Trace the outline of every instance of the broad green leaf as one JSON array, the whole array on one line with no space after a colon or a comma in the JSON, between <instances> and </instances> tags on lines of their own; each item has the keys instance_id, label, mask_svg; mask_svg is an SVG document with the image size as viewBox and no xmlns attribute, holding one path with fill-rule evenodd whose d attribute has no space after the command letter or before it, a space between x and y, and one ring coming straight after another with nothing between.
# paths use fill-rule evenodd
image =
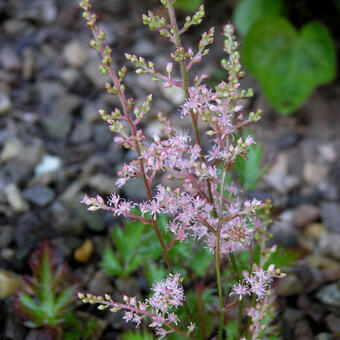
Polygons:
<instances>
[{"instance_id":1,"label":"broad green leaf","mask_svg":"<svg viewBox=\"0 0 340 340\"><path fill-rule=\"evenodd\" d=\"M121 335L121 339L124 340L152 340L154 339L153 335L144 330L143 332L132 332L132 331L124 333Z\"/></svg>"},{"instance_id":2,"label":"broad green leaf","mask_svg":"<svg viewBox=\"0 0 340 340\"><path fill-rule=\"evenodd\" d=\"M159 265L153 262L148 262L145 267L145 275L150 285L151 286L154 282L158 282L165 278L167 275L167 270L161 265Z\"/></svg>"},{"instance_id":3,"label":"broad green leaf","mask_svg":"<svg viewBox=\"0 0 340 340\"><path fill-rule=\"evenodd\" d=\"M104 251L104 252L101 263L100 264L102 269L106 275L111 276L120 276L123 274L123 270L114 252L111 248L111 247L107 246Z\"/></svg>"},{"instance_id":4,"label":"broad green leaf","mask_svg":"<svg viewBox=\"0 0 340 340\"><path fill-rule=\"evenodd\" d=\"M270 264L274 264L276 268L283 268L291 266L294 262L301 258L303 254L303 250L293 249L287 249L280 245L279 245L274 253L271 254L271 255L266 262L264 266L265 270L266 269L268 268Z\"/></svg>"},{"instance_id":5,"label":"broad green leaf","mask_svg":"<svg viewBox=\"0 0 340 340\"><path fill-rule=\"evenodd\" d=\"M213 253L209 252L208 250L204 248L200 248L197 252L194 253L193 258L191 262L191 268L199 277L203 277L205 274L213 258Z\"/></svg>"},{"instance_id":6,"label":"broad green leaf","mask_svg":"<svg viewBox=\"0 0 340 340\"><path fill-rule=\"evenodd\" d=\"M227 334L227 339L230 340L237 340L238 332L237 325L237 321L235 320L230 320L224 328Z\"/></svg>"},{"instance_id":7,"label":"broad green leaf","mask_svg":"<svg viewBox=\"0 0 340 340\"><path fill-rule=\"evenodd\" d=\"M235 163L233 167L236 173L237 177L241 184L243 188L246 192L253 190L257 187L259 181L266 170L266 167L262 168L261 165L263 152L263 148L261 142L256 144L252 145L248 148L249 150L247 154L247 158L245 159L239 156L237 158Z\"/></svg>"},{"instance_id":8,"label":"broad green leaf","mask_svg":"<svg viewBox=\"0 0 340 340\"><path fill-rule=\"evenodd\" d=\"M203 2L203 0L178 0L175 2L175 6L176 8L184 11L191 12L195 11Z\"/></svg>"},{"instance_id":9,"label":"broad green leaf","mask_svg":"<svg viewBox=\"0 0 340 340\"><path fill-rule=\"evenodd\" d=\"M271 104L282 114L290 114L301 105L316 87L332 80L335 76L336 62L335 49L331 37L326 29L322 24L315 22L307 23L299 33L285 18L271 16L264 16L254 23L245 38L242 52L245 65L256 77L260 83L264 93Z\"/></svg>"},{"instance_id":10,"label":"broad green leaf","mask_svg":"<svg viewBox=\"0 0 340 340\"><path fill-rule=\"evenodd\" d=\"M249 30L252 25L258 19L265 15L280 15L282 8L282 0L239 0L235 9L233 13L233 22L236 26L237 30L241 35L245 35Z\"/></svg>"}]
</instances>

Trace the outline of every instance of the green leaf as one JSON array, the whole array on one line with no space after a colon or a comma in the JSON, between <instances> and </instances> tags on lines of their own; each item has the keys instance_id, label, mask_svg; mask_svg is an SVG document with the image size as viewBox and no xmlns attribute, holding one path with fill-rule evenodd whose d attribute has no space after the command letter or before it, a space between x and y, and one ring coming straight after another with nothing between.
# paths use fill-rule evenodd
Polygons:
<instances>
[{"instance_id":1,"label":"green leaf","mask_svg":"<svg viewBox=\"0 0 340 340\"><path fill-rule=\"evenodd\" d=\"M237 5L233 13L233 21L238 31L241 35L245 35L249 30L252 25L258 19L265 15L278 15L281 13L283 1L281 0L239 0Z\"/></svg>"},{"instance_id":2,"label":"green leaf","mask_svg":"<svg viewBox=\"0 0 340 340\"><path fill-rule=\"evenodd\" d=\"M151 286L154 282L158 282L165 278L167 275L167 271L164 267L153 262L147 262L145 268L145 275L150 285Z\"/></svg>"},{"instance_id":3,"label":"green leaf","mask_svg":"<svg viewBox=\"0 0 340 340\"><path fill-rule=\"evenodd\" d=\"M294 262L301 258L303 254L303 250L293 249L287 249L280 245L279 245L276 250L277 251L273 252L266 262L264 266L265 270L266 269L268 268L270 264L274 264L276 268L282 268L291 266Z\"/></svg>"},{"instance_id":4,"label":"green leaf","mask_svg":"<svg viewBox=\"0 0 340 340\"><path fill-rule=\"evenodd\" d=\"M227 334L227 339L230 340L237 340L238 332L237 325L237 321L235 320L230 320L224 328Z\"/></svg>"},{"instance_id":5,"label":"green leaf","mask_svg":"<svg viewBox=\"0 0 340 340\"><path fill-rule=\"evenodd\" d=\"M316 87L332 80L335 76L336 62L335 49L330 35L325 27L317 22L307 23L299 33L284 17L266 16L257 20L251 28L245 38L243 48L243 60L246 66L256 77L260 83L263 90L270 103L282 114L290 114L299 107Z\"/></svg>"},{"instance_id":6,"label":"green leaf","mask_svg":"<svg viewBox=\"0 0 340 340\"><path fill-rule=\"evenodd\" d=\"M124 333L121 335L121 339L124 340L154 340L153 335L144 330L143 332L132 332L132 331Z\"/></svg>"},{"instance_id":7,"label":"green leaf","mask_svg":"<svg viewBox=\"0 0 340 340\"><path fill-rule=\"evenodd\" d=\"M107 246L104 251L104 252L101 263L100 264L102 269L106 275L111 276L120 276L123 274L123 270L114 252L111 248L111 247Z\"/></svg>"},{"instance_id":8,"label":"green leaf","mask_svg":"<svg viewBox=\"0 0 340 340\"><path fill-rule=\"evenodd\" d=\"M213 253L209 252L208 250L204 248L200 248L197 252L195 252L193 259L191 262L191 268L199 277L203 277L205 274L213 258Z\"/></svg>"},{"instance_id":9,"label":"green leaf","mask_svg":"<svg viewBox=\"0 0 340 340\"><path fill-rule=\"evenodd\" d=\"M195 11L203 2L203 0L177 0L175 3L175 7L180 10L191 12Z\"/></svg>"},{"instance_id":10,"label":"green leaf","mask_svg":"<svg viewBox=\"0 0 340 340\"><path fill-rule=\"evenodd\" d=\"M266 171L267 167L262 168L261 165L263 153L263 148L261 143L257 143L252 145L248 148L247 159L241 158L243 157L238 156L235 163L233 167L236 173L236 175L243 188L247 192L253 190L257 187L258 183L265 171Z\"/></svg>"}]
</instances>

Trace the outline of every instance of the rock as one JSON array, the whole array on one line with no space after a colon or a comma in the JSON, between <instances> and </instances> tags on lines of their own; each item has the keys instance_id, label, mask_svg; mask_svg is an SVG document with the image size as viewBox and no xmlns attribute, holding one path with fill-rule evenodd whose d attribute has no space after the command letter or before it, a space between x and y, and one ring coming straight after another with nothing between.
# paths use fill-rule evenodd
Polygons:
<instances>
[{"instance_id":1,"label":"rock","mask_svg":"<svg viewBox=\"0 0 340 340\"><path fill-rule=\"evenodd\" d=\"M36 176L56 171L60 169L62 165L62 161L59 157L47 154L42 158L40 163L35 167L34 172Z\"/></svg>"},{"instance_id":2,"label":"rock","mask_svg":"<svg viewBox=\"0 0 340 340\"><path fill-rule=\"evenodd\" d=\"M320 237L319 244L320 251L325 255L328 255L338 260L340 260L340 234L330 233L325 233Z\"/></svg>"},{"instance_id":3,"label":"rock","mask_svg":"<svg viewBox=\"0 0 340 340\"><path fill-rule=\"evenodd\" d=\"M27 81L32 79L34 75L34 71L35 57L34 51L32 48L28 47L24 49L23 54L23 61L22 74L23 78Z\"/></svg>"},{"instance_id":4,"label":"rock","mask_svg":"<svg viewBox=\"0 0 340 340\"><path fill-rule=\"evenodd\" d=\"M3 114L4 114L10 111L12 107L12 104L10 99L9 96L4 93L1 93L0 91L0 115Z\"/></svg>"},{"instance_id":5,"label":"rock","mask_svg":"<svg viewBox=\"0 0 340 340\"><path fill-rule=\"evenodd\" d=\"M4 248L8 246L13 241L14 237L15 228L13 226L9 225L4 225L0 226L0 248Z\"/></svg>"},{"instance_id":6,"label":"rock","mask_svg":"<svg viewBox=\"0 0 340 340\"><path fill-rule=\"evenodd\" d=\"M329 330L333 333L340 333L340 317L334 315L334 314L330 314L326 316L325 320Z\"/></svg>"},{"instance_id":7,"label":"rock","mask_svg":"<svg viewBox=\"0 0 340 340\"><path fill-rule=\"evenodd\" d=\"M126 183L122 188L125 194L128 198L133 199L136 201L140 201L148 199L147 198L146 190L144 184L142 177L138 177L128 180Z\"/></svg>"},{"instance_id":8,"label":"rock","mask_svg":"<svg viewBox=\"0 0 340 340\"><path fill-rule=\"evenodd\" d=\"M276 144L277 144L277 148L280 150L285 150L295 146L299 141L301 137L299 133L296 131L291 131L284 134L284 135L279 137Z\"/></svg>"},{"instance_id":9,"label":"rock","mask_svg":"<svg viewBox=\"0 0 340 340\"><path fill-rule=\"evenodd\" d=\"M292 308L286 307L284 310L283 315L283 319L287 321L289 325L292 325L303 318L303 312L300 310Z\"/></svg>"},{"instance_id":10,"label":"rock","mask_svg":"<svg viewBox=\"0 0 340 340\"><path fill-rule=\"evenodd\" d=\"M87 61L89 57L89 48L84 44L83 44L77 40L73 40L66 44L63 50L62 54L66 61L70 66L77 67L82 67Z\"/></svg>"},{"instance_id":11,"label":"rock","mask_svg":"<svg viewBox=\"0 0 340 340\"><path fill-rule=\"evenodd\" d=\"M113 135L111 131L109 129L106 123L98 123L94 125L94 140L95 144L99 147L106 147L111 144L112 144L113 139Z\"/></svg>"},{"instance_id":12,"label":"rock","mask_svg":"<svg viewBox=\"0 0 340 340\"><path fill-rule=\"evenodd\" d=\"M333 145L331 144L323 144L318 147L318 151L320 155L320 161L322 162L324 162L322 161L331 163L334 162L337 158L337 153Z\"/></svg>"},{"instance_id":13,"label":"rock","mask_svg":"<svg viewBox=\"0 0 340 340\"><path fill-rule=\"evenodd\" d=\"M20 154L24 148L24 146L20 139L16 138L11 138L5 143L1 152L0 157L0 162L4 163L20 155Z\"/></svg>"},{"instance_id":14,"label":"rock","mask_svg":"<svg viewBox=\"0 0 340 340\"><path fill-rule=\"evenodd\" d=\"M86 263L90 258L92 254L94 249L92 241L88 239L87 239L77 248L76 249L74 253L74 258L77 262Z\"/></svg>"},{"instance_id":15,"label":"rock","mask_svg":"<svg viewBox=\"0 0 340 340\"><path fill-rule=\"evenodd\" d=\"M6 186L4 190L5 195L8 202L14 212L19 213L23 213L27 212L29 208L29 204L24 200L18 187L13 183L11 183Z\"/></svg>"},{"instance_id":16,"label":"rock","mask_svg":"<svg viewBox=\"0 0 340 340\"><path fill-rule=\"evenodd\" d=\"M337 283L333 283L325 286L316 294L317 297L322 303L331 307L340 308L340 284L338 281Z\"/></svg>"},{"instance_id":17,"label":"rock","mask_svg":"<svg viewBox=\"0 0 340 340\"><path fill-rule=\"evenodd\" d=\"M8 47L3 46L5 47L1 50L0 57L0 65L1 63L3 69L10 72L14 72L19 71L21 70L21 66L22 64L20 59L16 52L11 48L7 46Z\"/></svg>"},{"instance_id":18,"label":"rock","mask_svg":"<svg viewBox=\"0 0 340 340\"><path fill-rule=\"evenodd\" d=\"M322 333L320 333L316 335L313 339L316 340L334 340L334 339L331 334L324 332Z\"/></svg>"},{"instance_id":19,"label":"rock","mask_svg":"<svg viewBox=\"0 0 340 340\"><path fill-rule=\"evenodd\" d=\"M67 69L63 69L60 74L60 78L64 84L65 83L68 86L72 86L77 80L79 78L80 74L78 70L73 68L65 68Z\"/></svg>"},{"instance_id":20,"label":"rock","mask_svg":"<svg viewBox=\"0 0 340 340\"><path fill-rule=\"evenodd\" d=\"M61 194L60 198L61 202L65 203L65 205L68 205L75 202L76 199L79 195L83 187L85 186L86 182L86 181L82 179L78 179L74 181L73 182L73 183L65 189L65 191Z\"/></svg>"},{"instance_id":21,"label":"rock","mask_svg":"<svg viewBox=\"0 0 340 340\"><path fill-rule=\"evenodd\" d=\"M65 87L60 83L55 81L39 81L36 85L36 91L39 95L40 98L43 103L49 103L59 97L60 98L65 95L66 91Z\"/></svg>"},{"instance_id":22,"label":"rock","mask_svg":"<svg viewBox=\"0 0 340 340\"><path fill-rule=\"evenodd\" d=\"M302 320L297 323L297 324L294 331L294 339L297 340L311 340L313 337L313 333L308 321L306 320Z\"/></svg>"},{"instance_id":23,"label":"rock","mask_svg":"<svg viewBox=\"0 0 340 340\"><path fill-rule=\"evenodd\" d=\"M331 231L336 232L340 234L340 204L335 203L331 202L323 202L321 205L321 214L322 220L326 227Z\"/></svg>"},{"instance_id":24,"label":"rock","mask_svg":"<svg viewBox=\"0 0 340 340\"><path fill-rule=\"evenodd\" d=\"M100 194L109 194L113 193L117 191L117 188L112 177L100 173L90 177L87 182L87 183L90 187L94 189Z\"/></svg>"},{"instance_id":25,"label":"rock","mask_svg":"<svg viewBox=\"0 0 340 340\"><path fill-rule=\"evenodd\" d=\"M5 319L6 321L2 335L3 335L5 340L11 340L24 339L27 331L27 328L23 326L22 321L23 320L18 320L18 318L12 313L5 313L7 314Z\"/></svg>"},{"instance_id":26,"label":"rock","mask_svg":"<svg viewBox=\"0 0 340 340\"><path fill-rule=\"evenodd\" d=\"M72 123L72 114L75 109L80 106L81 102L80 96L72 95L65 95L58 99L55 104L53 108L52 112L43 122L49 133L52 137L61 138L61 139L66 138L71 129Z\"/></svg>"},{"instance_id":27,"label":"rock","mask_svg":"<svg viewBox=\"0 0 340 340\"><path fill-rule=\"evenodd\" d=\"M281 194L285 194L291 191L296 188L299 183L299 181L297 177L288 175L284 175L280 173L269 173L264 176L264 178L267 184L271 186L275 191Z\"/></svg>"},{"instance_id":28,"label":"rock","mask_svg":"<svg viewBox=\"0 0 340 340\"><path fill-rule=\"evenodd\" d=\"M184 103L185 99L185 94L183 90L183 89L176 87L172 86L174 87L166 88L161 87L161 92L165 98L169 101L174 105L177 106Z\"/></svg>"},{"instance_id":29,"label":"rock","mask_svg":"<svg viewBox=\"0 0 340 340\"><path fill-rule=\"evenodd\" d=\"M50 338L50 334L47 330L41 329L43 330L33 330L29 331L29 332L26 337L25 340L43 340L48 339Z\"/></svg>"},{"instance_id":30,"label":"rock","mask_svg":"<svg viewBox=\"0 0 340 340\"><path fill-rule=\"evenodd\" d=\"M312 253L305 258L305 261L307 265L318 269L321 271L323 278L324 281L335 281L339 279L340 279L340 264L339 262L327 257L322 255L318 253Z\"/></svg>"},{"instance_id":31,"label":"rock","mask_svg":"<svg viewBox=\"0 0 340 340\"><path fill-rule=\"evenodd\" d=\"M97 295L111 294L114 290L111 284L104 273L101 271L97 271L91 280L88 285L89 290L92 294Z\"/></svg>"},{"instance_id":32,"label":"rock","mask_svg":"<svg viewBox=\"0 0 340 340\"><path fill-rule=\"evenodd\" d=\"M89 81L98 89L103 90L105 87L105 83L110 81L110 77L102 75L100 71L98 66L99 64L99 60L97 59L92 59L85 67L84 72Z\"/></svg>"},{"instance_id":33,"label":"rock","mask_svg":"<svg viewBox=\"0 0 340 340\"><path fill-rule=\"evenodd\" d=\"M21 280L20 276L17 275L11 272L0 270L0 299L3 299L14 295L18 291L22 284L22 280Z\"/></svg>"},{"instance_id":34,"label":"rock","mask_svg":"<svg viewBox=\"0 0 340 340\"><path fill-rule=\"evenodd\" d=\"M88 141L91 138L92 134L92 130L90 125L86 121L82 121L76 124L71 136L71 141L74 143L80 143Z\"/></svg>"},{"instance_id":35,"label":"rock","mask_svg":"<svg viewBox=\"0 0 340 340\"><path fill-rule=\"evenodd\" d=\"M44 207L53 201L55 195L54 191L50 188L45 186L37 185L38 186L31 187L24 190L23 194L26 199L40 207Z\"/></svg>"},{"instance_id":36,"label":"rock","mask_svg":"<svg viewBox=\"0 0 340 340\"><path fill-rule=\"evenodd\" d=\"M144 39L138 39L134 47L133 52L135 54L139 56L146 57L154 56L156 54L157 50L157 45L153 43L148 40Z\"/></svg>"},{"instance_id":37,"label":"rock","mask_svg":"<svg viewBox=\"0 0 340 340\"><path fill-rule=\"evenodd\" d=\"M319 246L319 241L322 236L322 235L327 234L327 231L324 225L320 223L312 223L306 227L303 234L299 239L301 245L306 248L312 250L317 249Z\"/></svg>"},{"instance_id":38,"label":"rock","mask_svg":"<svg viewBox=\"0 0 340 340\"><path fill-rule=\"evenodd\" d=\"M329 168L322 164L318 164L310 162L306 162L304 166L303 172L303 176L306 183L313 186L318 186L323 182L324 182L328 174L329 170Z\"/></svg>"},{"instance_id":39,"label":"rock","mask_svg":"<svg viewBox=\"0 0 340 340\"><path fill-rule=\"evenodd\" d=\"M305 295L303 294L298 297L297 304L300 310L301 310L313 320L316 322L322 322L324 319L325 313L325 309L319 303L315 303L311 300Z\"/></svg>"},{"instance_id":40,"label":"rock","mask_svg":"<svg viewBox=\"0 0 340 340\"><path fill-rule=\"evenodd\" d=\"M308 204L303 204L299 206L298 207L294 213L294 221L296 226L300 228L305 226L317 220L320 214L320 210L316 206Z\"/></svg>"},{"instance_id":41,"label":"rock","mask_svg":"<svg viewBox=\"0 0 340 340\"><path fill-rule=\"evenodd\" d=\"M290 296L299 294L304 291L304 287L300 279L294 274L290 274L284 278L279 280L278 285L276 290L279 296Z\"/></svg>"}]
</instances>

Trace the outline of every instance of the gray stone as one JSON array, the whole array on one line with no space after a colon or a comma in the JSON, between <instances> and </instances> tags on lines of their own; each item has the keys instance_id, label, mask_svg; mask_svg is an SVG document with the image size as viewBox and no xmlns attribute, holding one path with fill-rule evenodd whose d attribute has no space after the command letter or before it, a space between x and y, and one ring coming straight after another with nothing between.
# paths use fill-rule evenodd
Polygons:
<instances>
[{"instance_id":1,"label":"gray stone","mask_svg":"<svg viewBox=\"0 0 340 340\"><path fill-rule=\"evenodd\" d=\"M340 233L340 204L335 203L331 202L325 202L321 204L321 214L322 220L326 227L331 231L335 232Z\"/></svg>"},{"instance_id":2,"label":"gray stone","mask_svg":"<svg viewBox=\"0 0 340 340\"><path fill-rule=\"evenodd\" d=\"M25 189L23 193L26 199L40 207L43 207L47 205L52 202L55 196L55 195L54 191L50 188L45 186L42 186L38 185L33 187Z\"/></svg>"},{"instance_id":3,"label":"gray stone","mask_svg":"<svg viewBox=\"0 0 340 340\"><path fill-rule=\"evenodd\" d=\"M320 161L330 162L331 163L335 161L337 157L337 153L333 145L331 144L322 144L324 145L320 145L318 149L320 156Z\"/></svg>"},{"instance_id":4,"label":"gray stone","mask_svg":"<svg viewBox=\"0 0 340 340\"><path fill-rule=\"evenodd\" d=\"M284 309L283 318L290 324L288 325L292 325L303 318L303 312L300 310L292 308L287 307Z\"/></svg>"},{"instance_id":5,"label":"gray stone","mask_svg":"<svg viewBox=\"0 0 340 340\"><path fill-rule=\"evenodd\" d=\"M311 162L306 162L304 166L303 172L303 176L306 183L311 185L314 186L318 186L323 182L324 182L327 176L329 171L328 167L322 164L318 164Z\"/></svg>"},{"instance_id":6,"label":"gray stone","mask_svg":"<svg viewBox=\"0 0 340 340\"><path fill-rule=\"evenodd\" d=\"M299 294L304 291L304 287L300 279L294 274L289 274L288 276L284 278L279 280L277 288L277 291L278 295L283 296L290 296Z\"/></svg>"},{"instance_id":7,"label":"gray stone","mask_svg":"<svg viewBox=\"0 0 340 340\"><path fill-rule=\"evenodd\" d=\"M63 50L63 55L66 61L70 66L77 67L81 67L85 64L89 57L89 48L84 44L83 44L77 40L73 40L66 44Z\"/></svg>"},{"instance_id":8,"label":"gray stone","mask_svg":"<svg viewBox=\"0 0 340 340\"><path fill-rule=\"evenodd\" d=\"M16 52L11 48L7 46L2 49L0 55L0 63L2 66L4 70L11 72L19 71L21 68L21 64L22 64L20 59Z\"/></svg>"},{"instance_id":9,"label":"gray stone","mask_svg":"<svg viewBox=\"0 0 340 340\"><path fill-rule=\"evenodd\" d=\"M8 95L0 92L0 115L3 114L4 114L10 111L12 107L12 104L10 99Z\"/></svg>"},{"instance_id":10,"label":"gray stone","mask_svg":"<svg viewBox=\"0 0 340 340\"><path fill-rule=\"evenodd\" d=\"M0 248L4 248L8 246L12 241L14 237L14 233L15 229L13 226L9 225L3 225L1 226L0 227Z\"/></svg>"},{"instance_id":11,"label":"gray stone","mask_svg":"<svg viewBox=\"0 0 340 340\"><path fill-rule=\"evenodd\" d=\"M325 320L329 330L333 333L340 333L340 317L333 314L330 314L326 316Z\"/></svg>"},{"instance_id":12,"label":"gray stone","mask_svg":"<svg viewBox=\"0 0 340 340\"><path fill-rule=\"evenodd\" d=\"M111 294L114 290L111 284L104 273L101 271L97 271L91 280L88 285L89 291L93 294L98 295Z\"/></svg>"},{"instance_id":13,"label":"gray stone","mask_svg":"<svg viewBox=\"0 0 340 340\"><path fill-rule=\"evenodd\" d=\"M112 177L100 173L94 175L89 178L87 182L90 187L96 190L100 194L109 194L117 191L117 188Z\"/></svg>"},{"instance_id":14,"label":"gray stone","mask_svg":"<svg viewBox=\"0 0 340 340\"><path fill-rule=\"evenodd\" d=\"M40 163L35 167L34 171L35 175L39 176L40 175L56 171L60 169L62 165L62 161L59 157L47 154L42 158Z\"/></svg>"},{"instance_id":15,"label":"gray stone","mask_svg":"<svg viewBox=\"0 0 340 340\"><path fill-rule=\"evenodd\" d=\"M59 82L53 81L41 81L36 84L36 90L40 97L41 101L45 103L45 102L48 103L54 100L59 97L59 98L63 96L65 94L66 90L64 86Z\"/></svg>"},{"instance_id":16,"label":"gray stone","mask_svg":"<svg viewBox=\"0 0 340 340\"><path fill-rule=\"evenodd\" d=\"M334 283L324 286L316 295L319 300L326 305L337 308L340 308L340 283L339 282L335 283Z\"/></svg>"},{"instance_id":17,"label":"gray stone","mask_svg":"<svg viewBox=\"0 0 340 340\"><path fill-rule=\"evenodd\" d=\"M340 235L335 233L326 233L320 236L319 245L320 250L323 254L328 255L336 259L340 260Z\"/></svg>"},{"instance_id":18,"label":"gray stone","mask_svg":"<svg viewBox=\"0 0 340 340\"><path fill-rule=\"evenodd\" d=\"M133 52L137 55L139 56L146 57L153 56L155 55L157 50L156 45L148 40L144 39L138 39L136 44L135 44Z\"/></svg>"},{"instance_id":19,"label":"gray stone","mask_svg":"<svg viewBox=\"0 0 340 340\"><path fill-rule=\"evenodd\" d=\"M19 213L23 213L28 211L29 207L28 203L24 200L18 187L13 183L11 183L6 186L4 190L5 195L8 202L14 212Z\"/></svg>"},{"instance_id":20,"label":"gray stone","mask_svg":"<svg viewBox=\"0 0 340 340\"><path fill-rule=\"evenodd\" d=\"M294 213L294 221L296 226L299 227L303 227L317 220L320 214L320 212L319 208L313 205L309 204L303 204L299 206L298 207Z\"/></svg>"},{"instance_id":21,"label":"gray stone","mask_svg":"<svg viewBox=\"0 0 340 340\"><path fill-rule=\"evenodd\" d=\"M297 340L309 340L313 338L313 333L308 321L306 320L300 320L297 324L294 331L294 339Z\"/></svg>"},{"instance_id":22,"label":"gray stone","mask_svg":"<svg viewBox=\"0 0 340 340\"><path fill-rule=\"evenodd\" d=\"M88 122L84 121L80 121L82 122L77 123L71 135L71 141L75 143L80 143L88 141L91 137L92 135L92 131L91 127Z\"/></svg>"},{"instance_id":23,"label":"gray stone","mask_svg":"<svg viewBox=\"0 0 340 340\"><path fill-rule=\"evenodd\" d=\"M106 76L102 75L100 71L98 66L99 64L99 60L97 59L92 59L85 67L84 71L86 76L91 83L97 88L101 90L105 89L105 83L111 80L108 76Z\"/></svg>"},{"instance_id":24,"label":"gray stone","mask_svg":"<svg viewBox=\"0 0 340 340\"><path fill-rule=\"evenodd\" d=\"M139 177L128 180L122 188L125 194L128 198L133 199L137 201L141 201L147 199L147 196L145 186L142 178L141 176Z\"/></svg>"},{"instance_id":25,"label":"gray stone","mask_svg":"<svg viewBox=\"0 0 340 340\"><path fill-rule=\"evenodd\" d=\"M174 87L166 88L161 87L161 92L166 99L176 106L177 106L184 103L185 99L185 94L183 90L183 89L176 87L172 86Z\"/></svg>"},{"instance_id":26,"label":"gray stone","mask_svg":"<svg viewBox=\"0 0 340 340\"><path fill-rule=\"evenodd\" d=\"M20 154L24 148L24 146L20 139L16 138L11 138L5 143L1 152L0 157L0 162L4 163L11 159L15 158L20 155Z\"/></svg>"}]
</instances>

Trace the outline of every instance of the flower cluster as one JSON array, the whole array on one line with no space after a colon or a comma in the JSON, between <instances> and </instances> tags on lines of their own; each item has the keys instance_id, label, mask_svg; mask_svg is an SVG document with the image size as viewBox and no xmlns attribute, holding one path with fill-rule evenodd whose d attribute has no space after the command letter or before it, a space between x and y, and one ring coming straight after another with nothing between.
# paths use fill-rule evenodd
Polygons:
<instances>
[{"instance_id":1,"label":"flower cluster","mask_svg":"<svg viewBox=\"0 0 340 340\"><path fill-rule=\"evenodd\" d=\"M138 301L136 297L123 296L124 303L118 303L113 301L110 295L100 296L95 296L91 294L87 294L79 293L78 296L84 303L99 304L98 309L103 310L108 309L112 312L117 312L124 309L124 314L123 319L127 322L131 322L135 323L136 327L139 327L143 319L148 318L151 320L149 327L154 328L159 339L163 338L168 334L179 331L176 327L180 320L175 313L178 307L182 306L185 298L180 275L177 273L173 275L171 273L167 278L153 285L152 290L153 294L150 298L142 302ZM186 334L189 335L194 329L194 325L190 324L187 328Z\"/></svg>"},{"instance_id":2,"label":"flower cluster","mask_svg":"<svg viewBox=\"0 0 340 340\"><path fill-rule=\"evenodd\" d=\"M240 283L234 285L233 290L230 295L239 295L240 301L244 295L249 295L252 293L256 295L258 300L263 300L267 296L270 286L270 285L274 278L282 278L286 275L283 273L281 273L280 269L275 269L275 265L271 264L266 271L261 268L256 268L251 274L245 271L243 272L244 280Z\"/></svg>"}]
</instances>

